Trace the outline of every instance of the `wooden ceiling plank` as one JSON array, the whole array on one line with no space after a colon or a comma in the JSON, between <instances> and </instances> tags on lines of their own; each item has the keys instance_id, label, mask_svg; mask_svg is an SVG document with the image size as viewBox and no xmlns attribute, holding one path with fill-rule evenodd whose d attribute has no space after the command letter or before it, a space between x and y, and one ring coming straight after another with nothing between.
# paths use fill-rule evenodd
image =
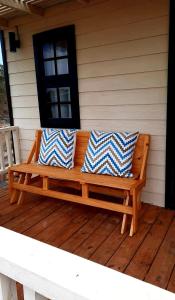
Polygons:
<instances>
[{"instance_id":1,"label":"wooden ceiling plank","mask_svg":"<svg viewBox=\"0 0 175 300\"><path fill-rule=\"evenodd\" d=\"M0 0L0 4L5 5L7 7L13 8L13 9L22 11L29 14L33 14L42 16L44 14L44 10L43 9L32 4L28 4L21 1L15 0Z\"/></svg>"}]
</instances>

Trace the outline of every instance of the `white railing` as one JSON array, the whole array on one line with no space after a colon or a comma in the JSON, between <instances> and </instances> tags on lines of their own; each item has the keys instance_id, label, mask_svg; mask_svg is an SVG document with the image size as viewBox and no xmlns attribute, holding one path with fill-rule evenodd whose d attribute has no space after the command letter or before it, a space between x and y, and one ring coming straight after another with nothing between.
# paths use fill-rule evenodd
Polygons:
<instances>
[{"instance_id":1,"label":"white railing","mask_svg":"<svg viewBox=\"0 0 175 300\"><path fill-rule=\"evenodd\" d=\"M130 299L139 300L168 300L175 299L175 295L169 292L113 270L82 258L51 246L30 238L1 227L0 228L0 300L17 300L16 286L16 282L22 283L23 287L25 300L42 300L46 299L61 300L113 300L121 299L126 300Z\"/></svg>"},{"instance_id":2,"label":"white railing","mask_svg":"<svg viewBox=\"0 0 175 300\"><path fill-rule=\"evenodd\" d=\"M19 137L19 128L15 126L8 126L10 127L6 127L0 128L0 174L5 174L7 171L8 167L14 164L14 162L19 163L20 163L20 156Z\"/></svg>"}]
</instances>

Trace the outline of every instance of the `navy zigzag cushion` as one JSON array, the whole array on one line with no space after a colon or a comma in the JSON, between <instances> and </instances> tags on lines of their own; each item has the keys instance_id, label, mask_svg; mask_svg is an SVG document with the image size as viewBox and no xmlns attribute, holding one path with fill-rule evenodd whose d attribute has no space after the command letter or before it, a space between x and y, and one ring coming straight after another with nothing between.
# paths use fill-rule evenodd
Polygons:
<instances>
[{"instance_id":1,"label":"navy zigzag cushion","mask_svg":"<svg viewBox=\"0 0 175 300\"><path fill-rule=\"evenodd\" d=\"M76 143L76 131L78 130L70 129L62 129L47 128L43 129L41 141L38 163L44 165L48 165L60 167L65 168L69 168L67 169L73 168L74 164L75 145Z\"/></svg>"},{"instance_id":2,"label":"navy zigzag cushion","mask_svg":"<svg viewBox=\"0 0 175 300\"><path fill-rule=\"evenodd\" d=\"M138 132L133 133L129 132L107 132L95 130L91 132L91 133L85 157L84 163L82 168L82 172L93 173L107 175L126 177L133 177L133 174L131 173L132 165L132 160L136 142L139 134Z\"/></svg>"}]
</instances>

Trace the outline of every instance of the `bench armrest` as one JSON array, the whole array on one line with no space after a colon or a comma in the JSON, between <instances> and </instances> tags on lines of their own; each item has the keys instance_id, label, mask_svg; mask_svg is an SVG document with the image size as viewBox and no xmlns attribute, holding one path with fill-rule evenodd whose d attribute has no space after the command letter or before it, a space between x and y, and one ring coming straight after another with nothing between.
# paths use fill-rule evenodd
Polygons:
<instances>
[{"instance_id":1,"label":"bench armrest","mask_svg":"<svg viewBox=\"0 0 175 300\"><path fill-rule=\"evenodd\" d=\"M139 180L141 179L137 180L137 182L135 182L132 186L132 190L135 189L139 189L144 187L146 182L145 180Z\"/></svg>"}]
</instances>

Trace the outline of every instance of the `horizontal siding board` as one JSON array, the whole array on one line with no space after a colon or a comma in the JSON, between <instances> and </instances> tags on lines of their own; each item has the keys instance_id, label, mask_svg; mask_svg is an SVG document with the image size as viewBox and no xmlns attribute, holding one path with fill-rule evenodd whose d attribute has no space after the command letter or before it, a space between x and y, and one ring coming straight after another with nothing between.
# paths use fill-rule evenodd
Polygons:
<instances>
[{"instance_id":1,"label":"horizontal siding board","mask_svg":"<svg viewBox=\"0 0 175 300\"><path fill-rule=\"evenodd\" d=\"M163 17L147 20L137 23L129 24L117 27L118 28L113 28L105 30L94 32L93 32L79 36L77 36L77 48L79 49L83 49L102 45L106 44L110 44L124 41L138 39L148 37L155 36L168 33L168 18L167 16L163 16Z\"/></svg>"},{"instance_id":2,"label":"horizontal siding board","mask_svg":"<svg viewBox=\"0 0 175 300\"><path fill-rule=\"evenodd\" d=\"M140 40L127 41L119 43L115 43L111 45L104 45L86 49L79 50L77 53L78 54L78 58L79 64L89 63L107 60L112 60L125 58L134 57L145 55L148 55L160 53L167 53L168 49L168 35L166 34L164 35L151 37L139 39Z\"/></svg>"},{"instance_id":3,"label":"horizontal siding board","mask_svg":"<svg viewBox=\"0 0 175 300\"><path fill-rule=\"evenodd\" d=\"M23 84L21 85L22 84L18 85L11 86L11 95L12 97L19 96L36 96L37 94L37 89L36 84Z\"/></svg>"},{"instance_id":4,"label":"horizontal siding board","mask_svg":"<svg viewBox=\"0 0 175 300\"><path fill-rule=\"evenodd\" d=\"M35 83L36 85L36 75L34 71L29 71L31 72L25 72L13 74L10 74L9 78L10 82L10 85L13 86L18 84L22 84Z\"/></svg>"},{"instance_id":5,"label":"horizontal siding board","mask_svg":"<svg viewBox=\"0 0 175 300\"><path fill-rule=\"evenodd\" d=\"M165 205L165 199L164 194L156 193L146 192L144 191L141 195L141 200L144 202L151 204L155 204L155 203L159 206L164 207Z\"/></svg>"},{"instance_id":6,"label":"horizontal siding board","mask_svg":"<svg viewBox=\"0 0 175 300\"><path fill-rule=\"evenodd\" d=\"M167 71L156 71L154 72L149 72L132 74L113 76L101 77L84 79L80 79L79 82L79 91L81 92L98 91L115 90L132 89L136 89L158 87L164 87L166 86L167 76Z\"/></svg>"},{"instance_id":7,"label":"horizontal siding board","mask_svg":"<svg viewBox=\"0 0 175 300\"><path fill-rule=\"evenodd\" d=\"M39 119L39 111L38 107L28 107L24 108L14 108L13 111L13 115L15 119Z\"/></svg>"},{"instance_id":8,"label":"horizontal siding board","mask_svg":"<svg viewBox=\"0 0 175 300\"><path fill-rule=\"evenodd\" d=\"M37 107L38 109L38 97L36 96L13 96L12 99L12 104L13 108L18 108L33 107Z\"/></svg>"},{"instance_id":9,"label":"horizontal siding board","mask_svg":"<svg viewBox=\"0 0 175 300\"><path fill-rule=\"evenodd\" d=\"M8 62L15 62L23 60L32 59L34 58L33 47L31 46L29 47L23 47L19 49L18 50L18 51L14 53L15 52L10 52L9 48L7 51L7 56Z\"/></svg>"},{"instance_id":10,"label":"horizontal siding board","mask_svg":"<svg viewBox=\"0 0 175 300\"><path fill-rule=\"evenodd\" d=\"M152 71L161 70L165 70L167 67L167 53L162 53L160 54L155 54L151 55L128 58L118 60L114 60L99 62L88 64L80 65L78 68L78 74L80 79L83 78L89 78L94 77L107 76L121 74L135 73Z\"/></svg>"},{"instance_id":11,"label":"horizontal siding board","mask_svg":"<svg viewBox=\"0 0 175 300\"><path fill-rule=\"evenodd\" d=\"M93 119L102 120L102 119L109 120L113 120L117 119L118 120L122 119L135 120L135 119L140 120L138 119L145 120L166 120L166 105L164 104L160 104L154 105L156 104L152 105L141 105L113 106L95 106L94 105L93 110L89 107L82 107L80 113L81 111L81 118L84 120L95 120Z\"/></svg>"},{"instance_id":12,"label":"horizontal siding board","mask_svg":"<svg viewBox=\"0 0 175 300\"><path fill-rule=\"evenodd\" d=\"M20 140L29 141L33 141L35 136L35 129L28 129L20 128L19 132Z\"/></svg>"},{"instance_id":13,"label":"horizontal siding board","mask_svg":"<svg viewBox=\"0 0 175 300\"><path fill-rule=\"evenodd\" d=\"M40 128L40 120L38 119L14 119L14 125L20 127L22 129L35 129L35 130L39 128Z\"/></svg>"},{"instance_id":14,"label":"horizontal siding board","mask_svg":"<svg viewBox=\"0 0 175 300\"><path fill-rule=\"evenodd\" d=\"M95 129L98 130L106 130L106 129L115 131L116 129L119 130L124 130L135 131L139 130L139 132L148 133L153 134L151 135L165 136L166 132L166 125L165 121L153 121L149 122L146 120L129 120L124 120L81 120L81 128L87 130Z\"/></svg>"},{"instance_id":15,"label":"horizontal siding board","mask_svg":"<svg viewBox=\"0 0 175 300\"><path fill-rule=\"evenodd\" d=\"M155 165L148 165L147 172L147 177L150 179L158 179L164 181L165 179L165 166Z\"/></svg>"},{"instance_id":16,"label":"horizontal siding board","mask_svg":"<svg viewBox=\"0 0 175 300\"><path fill-rule=\"evenodd\" d=\"M153 179L151 179L147 178L147 183L144 189L145 192L156 193L164 195L165 191L165 185L163 180Z\"/></svg>"},{"instance_id":17,"label":"horizontal siding board","mask_svg":"<svg viewBox=\"0 0 175 300\"><path fill-rule=\"evenodd\" d=\"M166 103L167 88L165 87L163 88L162 87L158 88L136 89L130 90L110 91L94 92L85 92L80 93L79 98L80 100L80 104L82 107L87 106L91 107L94 106L111 106L109 105L115 106L122 105L153 104L157 104Z\"/></svg>"},{"instance_id":18,"label":"horizontal siding board","mask_svg":"<svg viewBox=\"0 0 175 300\"><path fill-rule=\"evenodd\" d=\"M150 148L155 151L159 150L161 151L165 151L166 149L166 137L164 136L160 136L152 135L151 137L151 141Z\"/></svg>"},{"instance_id":19,"label":"horizontal siding board","mask_svg":"<svg viewBox=\"0 0 175 300\"><path fill-rule=\"evenodd\" d=\"M21 158L22 162L25 162L27 160L29 152L25 150L21 150Z\"/></svg>"},{"instance_id":20,"label":"horizontal siding board","mask_svg":"<svg viewBox=\"0 0 175 300\"><path fill-rule=\"evenodd\" d=\"M158 151L156 151L150 150L148 160L148 164L152 165L165 166L165 152L163 151L156 150Z\"/></svg>"},{"instance_id":21,"label":"horizontal siding board","mask_svg":"<svg viewBox=\"0 0 175 300\"><path fill-rule=\"evenodd\" d=\"M9 74L14 74L22 72L26 72L33 71L35 70L34 61L34 59L26 59L25 61L21 61L11 62L8 63Z\"/></svg>"},{"instance_id":22,"label":"horizontal siding board","mask_svg":"<svg viewBox=\"0 0 175 300\"><path fill-rule=\"evenodd\" d=\"M29 152L32 147L33 141L32 140L28 140L24 139L26 140L20 139L21 150L24 151L28 151L28 155L29 153Z\"/></svg>"}]
</instances>

